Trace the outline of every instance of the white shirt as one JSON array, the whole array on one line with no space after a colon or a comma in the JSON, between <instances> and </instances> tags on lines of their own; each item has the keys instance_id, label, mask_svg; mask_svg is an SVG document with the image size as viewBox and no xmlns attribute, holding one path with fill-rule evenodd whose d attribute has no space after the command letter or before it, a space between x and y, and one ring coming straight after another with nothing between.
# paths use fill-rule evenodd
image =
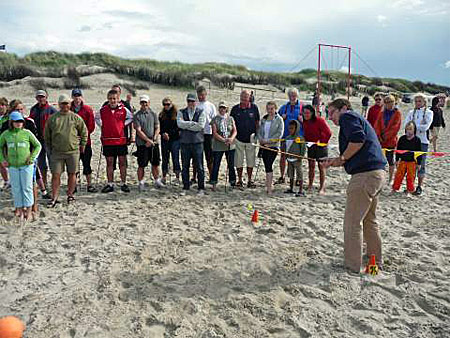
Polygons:
<instances>
[{"instance_id":1,"label":"white shirt","mask_svg":"<svg viewBox=\"0 0 450 338\"><path fill-rule=\"evenodd\" d=\"M202 101L204 102L199 102L197 103L197 107L203 110L206 119L204 129L204 134L212 135L212 129L210 124L213 118L216 116L217 112L216 107L211 102L207 101Z\"/></svg>"},{"instance_id":2,"label":"white shirt","mask_svg":"<svg viewBox=\"0 0 450 338\"><path fill-rule=\"evenodd\" d=\"M417 129L416 136L420 138L422 144L429 144L429 141L427 137L427 131L430 127L432 123L433 119L433 111L425 108L419 109L414 109L410 111L406 117L404 123L404 127L409 121L414 121L416 125Z\"/></svg>"},{"instance_id":3,"label":"white shirt","mask_svg":"<svg viewBox=\"0 0 450 338\"><path fill-rule=\"evenodd\" d=\"M264 139L269 139L270 131L270 129L272 122L271 120L267 120L264 125Z\"/></svg>"}]
</instances>

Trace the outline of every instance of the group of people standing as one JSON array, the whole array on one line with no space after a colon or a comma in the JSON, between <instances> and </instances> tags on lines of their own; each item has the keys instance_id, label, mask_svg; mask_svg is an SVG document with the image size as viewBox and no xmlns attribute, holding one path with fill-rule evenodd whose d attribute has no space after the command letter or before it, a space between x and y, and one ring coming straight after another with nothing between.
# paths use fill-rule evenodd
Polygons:
<instances>
[{"instance_id":1,"label":"group of people standing","mask_svg":"<svg viewBox=\"0 0 450 338\"><path fill-rule=\"evenodd\" d=\"M443 109L446 99L446 94L440 94L433 98L431 107L427 107L427 97L422 94L417 94L414 98L414 108L409 111L402 124L402 115L396 103L396 98L392 95L385 95L378 93L374 95L375 103L368 111L367 120L374 128L385 154L389 167L389 180L393 193L399 191L403 178L407 175L407 187L405 191L408 194L421 195L423 191L423 185L426 174L426 155L417 156L412 152L427 152L431 150L429 144L433 144L434 152L437 152L437 142L441 127L445 128ZM399 139L398 134L403 125L405 132ZM413 186L417 172L418 180L417 187ZM395 150L404 151L410 151L396 154Z\"/></svg>"}]
</instances>

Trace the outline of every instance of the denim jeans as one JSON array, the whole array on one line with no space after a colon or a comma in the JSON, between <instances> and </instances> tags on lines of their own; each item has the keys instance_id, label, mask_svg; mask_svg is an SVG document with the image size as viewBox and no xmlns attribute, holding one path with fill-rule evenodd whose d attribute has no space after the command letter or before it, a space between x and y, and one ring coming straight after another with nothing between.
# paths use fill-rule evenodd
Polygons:
<instances>
[{"instance_id":1,"label":"denim jeans","mask_svg":"<svg viewBox=\"0 0 450 338\"><path fill-rule=\"evenodd\" d=\"M26 165L21 167L9 167L10 179L11 187L14 203L15 208L31 207L34 202L33 190L33 186L34 164L30 165Z\"/></svg>"},{"instance_id":2,"label":"denim jeans","mask_svg":"<svg viewBox=\"0 0 450 338\"><path fill-rule=\"evenodd\" d=\"M213 157L213 167L211 181L212 184L217 184L220 166L223 155L225 154L226 160L227 160L229 180L231 186L234 186L236 182L236 175L234 167L234 163L235 149L227 151L212 151Z\"/></svg>"},{"instance_id":3,"label":"denim jeans","mask_svg":"<svg viewBox=\"0 0 450 338\"><path fill-rule=\"evenodd\" d=\"M180 150L180 144L179 140L171 141L172 140L167 141L162 139L161 143L162 159L162 168L163 174L167 174L169 170L169 163L170 155L172 158L173 172L177 174L181 172L179 156Z\"/></svg>"},{"instance_id":4,"label":"denim jeans","mask_svg":"<svg viewBox=\"0 0 450 338\"><path fill-rule=\"evenodd\" d=\"M418 177L425 177L426 171L426 155L422 155L421 165L418 168ZM421 143L421 151L425 152L429 151L428 150L429 145L427 144Z\"/></svg>"},{"instance_id":5,"label":"denim jeans","mask_svg":"<svg viewBox=\"0 0 450 338\"><path fill-rule=\"evenodd\" d=\"M192 159L197 169L198 189L203 190L205 189L204 182L204 178L203 151L203 143L190 143L186 144L181 142L182 175L183 189L188 191L190 182L189 181L189 172L191 159Z\"/></svg>"}]
</instances>

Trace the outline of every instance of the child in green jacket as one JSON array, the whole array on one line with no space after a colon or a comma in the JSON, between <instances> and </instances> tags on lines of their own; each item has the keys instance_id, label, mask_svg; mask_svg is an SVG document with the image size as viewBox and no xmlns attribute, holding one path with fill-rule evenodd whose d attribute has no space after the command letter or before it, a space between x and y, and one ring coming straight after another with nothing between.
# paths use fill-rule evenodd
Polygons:
<instances>
[{"instance_id":1,"label":"child in green jacket","mask_svg":"<svg viewBox=\"0 0 450 338\"><path fill-rule=\"evenodd\" d=\"M287 174L290 180L290 188L284 193L294 193L293 189L295 180L299 181L299 190L296 194L297 197L304 196L303 185L302 158L305 154L306 149L303 137L299 136L300 126L299 121L295 120L291 120L288 125L289 130L289 134L286 138L286 147L288 167Z\"/></svg>"},{"instance_id":2,"label":"child in green jacket","mask_svg":"<svg viewBox=\"0 0 450 338\"><path fill-rule=\"evenodd\" d=\"M15 215L20 218L30 219L32 214L32 206L34 202L33 191L33 181L34 161L41 151L41 145L37 139L30 131L23 129L24 123L24 118L20 112L16 111L10 113L10 125L9 129L0 135L0 161L4 167L9 168L11 186L15 209Z\"/></svg>"}]
</instances>

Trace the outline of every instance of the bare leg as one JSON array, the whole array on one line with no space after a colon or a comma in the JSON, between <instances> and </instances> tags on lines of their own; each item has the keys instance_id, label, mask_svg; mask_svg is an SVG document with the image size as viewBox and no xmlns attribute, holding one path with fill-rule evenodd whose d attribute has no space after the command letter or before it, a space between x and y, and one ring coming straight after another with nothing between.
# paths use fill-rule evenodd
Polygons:
<instances>
[{"instance_id":1,"label":"bare leg","mask_svg":"<svg viewBox=\"0 0 450 338\"><path fill-rule=\"evenodd\" d=\"M250 182L252 177L253 168L251 167L247 167L247 170L248 182Z\"/></svg>"},{"instance_id":2,"label":"bare leg","mask_svg":"<svg viewBox=\"0 0 450 338\"><path fill-rule=\"evenodd\" d=\"M321 195L325 194L325 184L326 172L326 168L324 168L322 163L319 163L318 165L319 169L320 179L320 183L319 194Z\"/></svg>"},{"instance_id":3,"label":"bare leg","mask_svg":"<svg viewBox=\"0 0 450 338\"><path fill-rule=\"evenodd\" d=\"M68 176L68 188L67 195L69 196L73 196L74 191L76 186L76 182L77 178L76 173L69 173Z\"/></svg>"},{"instance_id":4,"label":"bare leg","mask_svg":"<svg viewBox=\"0 0 450 338\"><path fill-rule=\"evenodd\" d=\"M59 196L60 182L60 178L61 174L59 173L53 173L52 176L52 200L56 201L57 200Z\"/></svg>"},{"instance_id":5,"label":"bare leg","mask_svg":"<svg viewBox=\"0 0 450 338\"><path fill-rule=\"evenodd\" d=\"M242 166L241 168L237 168L238 180L238 182L242 182L243 170Z\"/></svg>"},{"instance_id":6,"label":"bare leg","mask_svg":"<svg viewBox=\"0 0 450 338\"><path fill-rule=\"evenodd\" d=\"M308 192L311 192L313 188L313 184L315 176L315 160L308 160L308 173L309 177L308 188Z\"/></svg>"},{"instance_id":7,"label":"bare leg","mask_svg":"<svg viewBox=\"0 0 450 338\"><path fill-rule=\"evenodd\" d=\"M395 165L391 165L393 166L389 166L389 186L392 186L394 173L395 169Z\"/></svg>"},{"instance_id":8,"label":"bare leg","mask_svg":"<svg viewBox=\"0 0 450 338\"><path fill-rule=\"evenodd\" d=\"M159 172L159 166L152 166L152 173L153 177L155 180L159 178L160 173Z\"/></svg>"},{"instance_id":9,"label":"bare leg","mask_svg":"<svg viewBox=\"0 0 450 338\"><path fill-rule=\"evenodd\" d=\"M106 170L107 174L107 177L108 183L113 183L114 181L114 157L106 157L107 166Z\"/></svg>"},{"instance_id":10,"label":"bare leg","mask_svg":"<svg viewBox=\"0 0 450 338\"><path fill-rule=\"evenodd\" d=\"M0 173L2 178L5 182L8 181L8 173L7 169L0 164Z\"/></svg>"},{"instance_id":11,"label":"bare leg","mask_svg":"<svg viewBox=\"0 0 450 338\"><path fill-rule=\"evenodd\" d=\"M437 138L435 137L433 137L432 141L434 152L437 152Z\"/></svg>"},{"instance_id":12,"label":"bare leg","mask_svg":"<svg viewBox=\"0 0 450 338\"><path fill-rule=\"evenodd\" d=\"M28 207L24 209L24 215L26 220L30 220L32 217L32 207Z\"/></svg>"},{"instance_id":13,"label":"bare leg","mask_svg":"<svg viewBox=\"0 0 450 338\"><path fill-rule=\"evenodd\" d=\"M144 173L145 175L144 168L142 167L138 167L137 173L138 181L141 182L144 178Z\"/></svg>"},{"instance_id":14,"label":"bare leg","mask_svg":"<svg viewBox=\"0 0 450 338\"><path fill-rule=\"evenodd\" d=\"M48 186L47 173L47 169L43 169L41 173L42 174L42 178L44 186L46 187Z\"/></svg>"},{"instance_id":15,"label":"bare leg","mask_svg":"<svg viewBox=\"0 0 450 338\"><path fill-rule=\"evenodd\" d=\"M424 179L424 177L419 176L418 179L418 186L421 187L422 187Z\"/></svg>"},{"instance_id":16,"label":"bare leg","mask_svg":"<svg viewBox=\"0 0 450 338\"><path fill-rule=\"evenodd\" d=\"M34 202L32 207L32 211L34 212L38 212L38 202L37 204L38 196L38 189L37 185L33 183L33 194Z\"/></svg>"},{"instance_id":17,"label":"bare leg","mask_svg":"<svg viewBox=\"0 0 450 338\"><path fill-rule=\"evenodd\" d=\"M87 174L89 175L86 175L86 181L88 186L91 186L91 179L92 175L91 174Z\"/></svg>"},{"instance_id":18,"label":"bare leg","mask_svg":"<svg viewBox=\"0 0 450 338\"><path fill-rule=\"evenodd\" d=\"M119 167L121 180L122 184L125 184L126 182L127 167L126 158L125 156L119 156Z\"/></svg>"}]
</instances>

